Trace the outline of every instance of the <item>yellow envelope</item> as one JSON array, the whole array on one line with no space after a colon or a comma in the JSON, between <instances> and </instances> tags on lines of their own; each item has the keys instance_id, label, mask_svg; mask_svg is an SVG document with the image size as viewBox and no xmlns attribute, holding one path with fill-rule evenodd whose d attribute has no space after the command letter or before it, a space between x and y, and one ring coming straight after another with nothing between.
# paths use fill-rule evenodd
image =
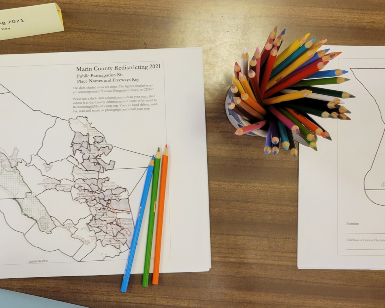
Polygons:
<instances>
[{"instance_id":1,"label":"yellow envelope","mask_svg":"<svg viewBox=\"0 0 385 308\"><path fill-rule=\"evenodd\" d=\"M4 40L50 33L64 31L64 27L60 7L55 3L39 5L11 9L0 10L0 40Z\"/></svg>"}]
</instances>

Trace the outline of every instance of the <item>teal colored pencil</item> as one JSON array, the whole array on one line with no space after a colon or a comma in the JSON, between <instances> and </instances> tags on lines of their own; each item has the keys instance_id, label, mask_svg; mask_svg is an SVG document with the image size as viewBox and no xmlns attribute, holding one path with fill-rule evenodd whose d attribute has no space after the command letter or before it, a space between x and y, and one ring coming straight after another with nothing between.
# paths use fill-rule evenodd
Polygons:
<instances>
[{"instance_id":1,"label":"teal colored pencil","mask_svg":"<svg viewBox=\"0 0 385 308\"><path fill-rule=\"evenodd\" d=\"M276 75L289 65L305 52L312 46L316 39L314 37L314 39L307 42L300 47L293 53L287 58L283 61L275 68L273 69L271 74L270 79Z\"/></svg>"},{"instance_id":2,"label":"teal colored pencil","mask_svg":"<svg viewBox=\"0 0 385 308\"><path fill-rule=\"evenodd\" d=\"M281 139L281 143L285 150L288 150L290 145L290 144L285 126L279 119L278 122L278 126L280 134Z\"/></svg>"},{"instance_id":3,"label":"teal colored pencil","mask_svg":"<svg viewBox=\"0 0 385 308\"><path fill-rule=\"evenodd\" d=\"M126 268L121 287L121 292L126 292L128 285L132 267L135 253L139 236L141 226L145 209L146 204L149 190L151 182L154 166L154 157L153 155L148 168L143 191L141 199L138 217L135 225L133 237L131 242L130 251Z\"/></svg>"},{"instance_id":4,"label":"teal colored pencil","mask_svg":"<svg viewBox=\"0 0 385 308\"><path fill-rule=\"evenodd\" d=\"M160 148L158 148L155 158L152 185L151 198L148 227L147 238L145 257L144 269L142 283L142 287L147 287L149 278L149 272L151 256L152 242L154 226L155 214L156 209L155 204L157 199L158 185L159 178L160 160L161 155L160 152Z\"/></svg>"}]
</instances>

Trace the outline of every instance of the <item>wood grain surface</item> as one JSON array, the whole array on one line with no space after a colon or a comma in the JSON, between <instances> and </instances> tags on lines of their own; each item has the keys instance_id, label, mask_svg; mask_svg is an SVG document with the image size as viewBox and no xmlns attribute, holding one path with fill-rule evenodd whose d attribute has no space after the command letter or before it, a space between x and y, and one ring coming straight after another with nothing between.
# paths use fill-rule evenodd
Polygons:
<instances>
[{"instance_id":1,"label":"wood grain surface","mask_svg":"<svg viewBox=\"0 0 385 308\"><path fill-rule=\"evenodd\" d=\"M141 275L133 275L126 295L119 292L122 276L71 277L0 280L0 288L17 291L90 307L334 307L385 307L385 271L298 270L296 265L297 227L298 160L283 152L276 156L265 156L262 150L265 141L258 137L235 137L233 128L227 120L224 109L224 98L231 79L234 61L240 59L242 48L246 46L250 50L265 43L267 35L275 25L287 29L284 46L306 32L319 39L328 38L328 44L341 45L385 45L385 0L325 0L213 1L171 1L86 0L70 1L57 1L63 13L65 32L11 40L0 42L0 54L64 52L72 51L158 48L203 46L207 132L211 229L212 269L205 273L162 274L159 286L141 287ZM0 0L0 9L47 3L48 1Z\"/></svg>"}]
</instances>

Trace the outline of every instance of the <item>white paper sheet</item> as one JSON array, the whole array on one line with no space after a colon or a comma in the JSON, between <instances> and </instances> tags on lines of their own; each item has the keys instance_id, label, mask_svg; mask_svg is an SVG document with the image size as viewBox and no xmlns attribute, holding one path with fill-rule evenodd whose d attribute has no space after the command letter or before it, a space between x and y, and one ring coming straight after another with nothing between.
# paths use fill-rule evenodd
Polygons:
<instances>
[{"instance_id":1,"label":"white paper sheet","mask_svg":"<svg viewBox=\"0 0 385 308\"><path fill-rule=\"evenodd\" d=\"M318 153L302 146L300 150L299 175L298 246L298 268L354 269L385 269L385 261L385 148L384 130L385 96L383 91L385 83L385 47L329 46L332 51L342 51L341 55L329 63L326 69L342 69L349 70L348 74L342 76L350 79L350 81L330 87L351 93L355 98L343 99L346 108L352 112L350 121L320 119L320 123L331 135L334 141L318 140Z\"/></svg>"},{"instance_id":2,"label":"white paper sheet","mask_svg":"<svg viewBox=\"0 0 385 308\"><path fill-rule=\"evenodd\" d=\"M204 105L202 49L198 48L174 49L88 52L17 55L4 55L0 57L0 85L1 127L0 148L1 152L0 199L0 278L23 277L120 274L124 272L135 221L137 216L147 165L158 147L169 146L169 165L160 272L208 271L211 265L206 140ZM132 273L143 273L149 207L147 203Z\"/></svg>"}]
</instances>

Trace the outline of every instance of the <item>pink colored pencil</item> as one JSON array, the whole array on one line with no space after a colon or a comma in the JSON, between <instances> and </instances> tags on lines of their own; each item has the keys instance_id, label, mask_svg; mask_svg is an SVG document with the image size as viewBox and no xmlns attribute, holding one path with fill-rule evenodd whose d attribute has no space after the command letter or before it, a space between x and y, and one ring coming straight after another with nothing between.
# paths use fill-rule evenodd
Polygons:
<instances>
[{"instance_id":1,"label":"pink colored pencil","mask_svg":"<svg viewBox=\"0 0 385 308\"><path fill-rule=\"evenodd\" d=\"M268 107L271 113L274 115L283 123L293 132L300 134L300 131L298 126L296 125L289 119L274 107L270 105Z\"/></svg>"},{"instance_id":2,"label":"pink colored pencil","mask_svg":"<svg viewBox=\"0 0 385 308\"><path fill-rule=\"evenodd\" d=\"M237 62L235 62L234 69L234 75L236 79L239 79L239 73L241 70L241 68Z\"/></svg>"},{"instance_id":3,"label":"pink colored pencil","mask_svg":"<svg viewBox=\"0 0 385 308\"><path fill-rule=\"evenodd\" d=\"M244 127L242 128L237 129L235 133L237 135L242 135L253 131L261 128L265 125L267 121L265 120L258 122Z\"/></svg>"}]
</instances>

